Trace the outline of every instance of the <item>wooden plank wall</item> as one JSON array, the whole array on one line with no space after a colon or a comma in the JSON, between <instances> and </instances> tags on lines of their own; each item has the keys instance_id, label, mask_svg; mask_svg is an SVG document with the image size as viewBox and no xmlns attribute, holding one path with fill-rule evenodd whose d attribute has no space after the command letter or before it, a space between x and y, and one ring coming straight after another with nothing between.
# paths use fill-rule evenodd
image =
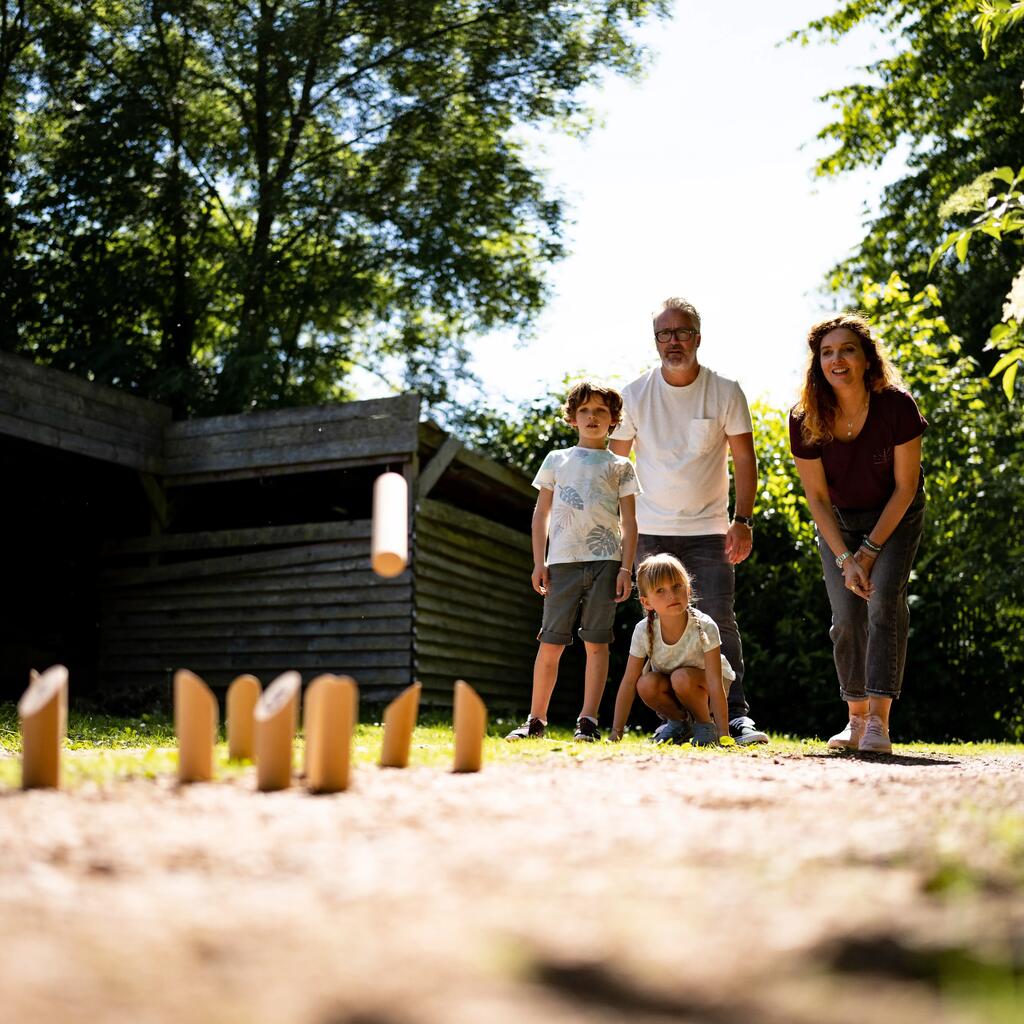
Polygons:
<instances>
[{"instance_id":1,"label":"wooden plank wall","mask_svg":"<svg viewBox=\"0 0 1024 1024\"><path fill-rule=\"evenodd\" d=\"M0 433L150 473L162 473L164 432L171 419L170 409L110 387L103 386L51 368L37 366L23 358L0 352Z\"/></svg>"},{"instance_id":2,"label":"wooden plank wall","mask_svg":"<svg viewBox=\"0 0 1024 1024\"><path fill-rule=\"evenodd\" d=\"M320 671L353 675L365 700L387 700L412 680L412 587L410 571L391 581L376 577L369 566L370 520L159 536L126 541L107 550L108 562L157 553L169 564L110 568L104 572L99 671L107 686L118 693L142 691L166 695L172 670L187 666L216 687L225 687L237 674L250 671L266 683L283 670L298 669L306 683Z\"/></svg>"},{"instance_id":3,"label":"wooden plank wall","mask_svg":"<svg viewBox=\"0 0 1024 1024\"><path fill-rule=\"evenodd\" d=\"M460 677L476 687L491 710L528 707L542 602L529 585L533 561L529 536L446 504L426 499L418 505L415 522L415 670L424 688L424 701L434 705L451 705L453 681Z\"/></svg>"},{"instance_id":4,"label":"wooden plank wall","mask_svg":"<svg viewBox=\"0 0 1024 1024\"><path fill-rule=\"evenodd\" d=\"M170 486L288 473L307 472L343 467L409 461L418 449L419 396L404 394L389 398L291 409L280 409L241 415L208 417L171 424L166 433L166 483Z\"/></svg>"}]
</instances>

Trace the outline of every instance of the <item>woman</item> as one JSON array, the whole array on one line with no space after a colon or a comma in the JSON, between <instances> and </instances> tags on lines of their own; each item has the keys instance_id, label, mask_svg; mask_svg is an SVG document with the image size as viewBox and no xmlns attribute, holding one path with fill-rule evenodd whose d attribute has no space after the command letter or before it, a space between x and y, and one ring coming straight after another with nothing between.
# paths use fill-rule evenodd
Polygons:
<instances>
[{"instance_id":1,"label":"woman","mask_svg":"<svg viewBox=\"0 0 1024 1024\"><path fill-rule=\"evenodd\" d=\"M924 496L920 441L927 425L896 371L873 338L868 322L859 315L843 314L813 325L808 336L810 356L800 401L790 415L790 444L814 522L832 614L831 636L841 696L849 706L848 726L828 741L829 748L890 753L889 718L892 701L899 696L904 669L909 621L907 584L923 527Z\"/></svg>"}]
</instances>

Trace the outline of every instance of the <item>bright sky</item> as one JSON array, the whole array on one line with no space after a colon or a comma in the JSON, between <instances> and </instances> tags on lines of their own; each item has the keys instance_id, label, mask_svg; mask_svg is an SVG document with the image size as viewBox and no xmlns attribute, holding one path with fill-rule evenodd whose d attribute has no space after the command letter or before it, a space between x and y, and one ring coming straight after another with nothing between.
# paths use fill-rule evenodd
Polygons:
<instances>
[{"instance_id":1,"label":"bright sky","mask_svg":"<svg viewBox=\"0 0 1024 1024\"><path fill-rule=\"evenodd\" d=\"M640 35L656 54L648 76L638 84L611 77L592 99L604 122L583 142L545 136L541 161L571 207L566 236L571 255L549 272L554 294L532 340L523 342L513 333L493 334L474 343L472 369L483 379L487 400L500 407L559 390L563 375L584 373L627 382L654 363L650 313L662 298L679 294L694 303L702 315L701 363L740 381L750 401L764 397L779 407L792 403L803 364L807 327L834 306L820 291L826 271L861 238L865 202L873 203L889 175L861 173L836 180L812 179L814 156L826 150L813 140L831 112L815 97L858 77L856 68L881 56L870 30L836 45L776 46L789 32L838 7L838 0L788 0L780 4L743 0L725 7L695 0L679 0L672 21L654 23Z\"/></svg>"}]
</instances>

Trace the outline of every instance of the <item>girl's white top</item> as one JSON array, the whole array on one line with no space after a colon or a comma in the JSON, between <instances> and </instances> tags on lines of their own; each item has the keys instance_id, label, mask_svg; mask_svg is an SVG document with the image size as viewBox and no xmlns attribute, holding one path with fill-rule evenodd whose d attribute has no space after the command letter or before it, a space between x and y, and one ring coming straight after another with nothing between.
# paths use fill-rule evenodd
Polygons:
<instances>
[{"instance_id":1,"label":"girl's white top","mask_svg":"<svg viewBox=\"0 0 1024 1024\"><path fill-rule=\"evenodd\" d=\"M650 643L646 617L638 622L634 630L630 646L630 655L650 661L651 668L655 671L668 673L679 667L705 668L705 653L721 646L720 632L716 623L704 613L691 607L688 611L688 622L680 639L675 644L668 644L663 639L660 621L656 616L653 623L653 649ZM723 682L734 680L737 676L723 653L721 657Z\"/></svg>"}]
</instances>

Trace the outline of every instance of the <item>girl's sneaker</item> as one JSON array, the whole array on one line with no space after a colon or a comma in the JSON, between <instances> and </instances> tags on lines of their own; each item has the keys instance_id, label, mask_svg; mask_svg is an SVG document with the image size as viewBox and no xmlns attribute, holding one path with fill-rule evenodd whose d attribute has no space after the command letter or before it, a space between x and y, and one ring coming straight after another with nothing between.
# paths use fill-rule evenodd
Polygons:
<instances>
[{"instance_id":1,"label":"girl's sneaker","mask_svg":"<svg viewBox=\"0 0 1024 1024\"><path fill-rule=\"evenodd\" d=\"M852 714L849 719L848 723L844 730L832 736L828 741L827 745L829 749L846 749L857 750L866 727L867 716Z\"/></svg>"},{"instance_id":2,"label":"girl's sneaker","mask_svg":"<svg viewBox=\"0 0 1024 1024\"><path fill-rule=\"evenodd\" d=\"M714 723L706 723L694 722L692 726L693 736L690 742L692 746L698 747L718 745L718 731Z\"/></svg>"},{"instance_id":3,"label":"girl's sneaker","mask_svg":"<svg viewBox=\"0 0 1024 1024\"><path fill-rule=\"evenodd\" d=\"M661 723L653 733L652 740L655 744L663 744L668 743L681 744L692 735L689 721L668 719Z\"/></svg>"},{"instance_id":4,"label":"girl's sneaker","mask_svg":"<svg viewBox=\"0 0 1024 1024\"><path fill-rule=\"evenodd\" d=\"M546 725L542 720L531 715L525 723L513 730L506 736L506 740L513 740L537 738L544 738Z\"/></svg>"},{"instance_id":5,"label":"girl's sneaker","mask_svg":"<svg viewBox=\"0 0 1024 1024\"><path fill-rule=\"evenodd\" d=\"M574 736L574 741L595 742L601 740L601 735L596 723L589 717L581 716L577 721Z\"/></svg>"},{"instance_id":6,"label":"girl's sneaker","mask_svg":"<svg viewBox=\"0 0 1024 1024\"><path fill-rule=\"evenodd\" d=\"M859 752L886 753L891 753L892 746L887 729L881 718L876 715L868 715L864 731L857 748Z\"/></svg>"}]
</instances>

